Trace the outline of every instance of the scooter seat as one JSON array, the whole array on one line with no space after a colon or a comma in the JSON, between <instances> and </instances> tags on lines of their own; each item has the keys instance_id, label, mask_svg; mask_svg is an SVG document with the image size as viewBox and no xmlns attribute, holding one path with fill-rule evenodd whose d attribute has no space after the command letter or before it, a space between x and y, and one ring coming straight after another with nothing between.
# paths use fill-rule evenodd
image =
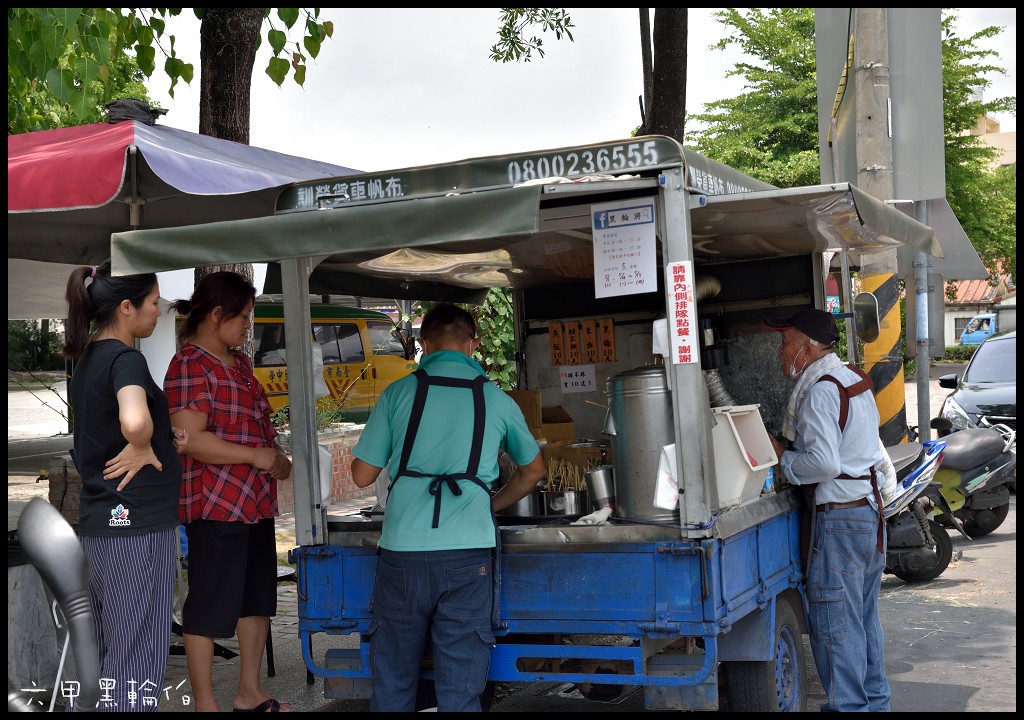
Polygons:
<instances>
[{"instance_id":1,"label":"scooter seat","mask_svg":"<svg viewBox=\"0 0 1024 720\"><path fill-rule=\"evenodd\" d=\"M1005 446L1005 441L998 431L988 428L970 428L954 432L941 438L947 443L942 460L942 467L961 471L970 470L994 458L1000 454Z\"/></svg>"},{"instance_id":2,"label":"scooter seat","mask_svg":"<svg viewBox=\"0 0 1024 720\"><path fill-rule=\"evenodd\" d=\"M885 448L896 471L897 480L901 481L912 472L917 463L915 462L923 455L923 446L919 443L912 442Z\"/></svg>"}]
</instances>

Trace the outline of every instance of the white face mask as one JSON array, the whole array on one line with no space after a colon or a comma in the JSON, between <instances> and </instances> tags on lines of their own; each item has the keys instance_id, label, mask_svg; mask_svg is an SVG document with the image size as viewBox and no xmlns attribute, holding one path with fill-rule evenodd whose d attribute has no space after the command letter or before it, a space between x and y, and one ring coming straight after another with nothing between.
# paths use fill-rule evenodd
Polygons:
<instances>
[{"instance_id":1,"label":"white face mask","mask_svg":"<svg viewBox=\"0 0 1024 720\"><path fill-rule=\"evenodd\" d=\"M803 345L794 357L789 367L789 377L794 380L798 378L801 373L806 369L806 365L798 371L796 368L796 362L803 351L807 349L807 345Z\"/></svg>"}]
</instances>

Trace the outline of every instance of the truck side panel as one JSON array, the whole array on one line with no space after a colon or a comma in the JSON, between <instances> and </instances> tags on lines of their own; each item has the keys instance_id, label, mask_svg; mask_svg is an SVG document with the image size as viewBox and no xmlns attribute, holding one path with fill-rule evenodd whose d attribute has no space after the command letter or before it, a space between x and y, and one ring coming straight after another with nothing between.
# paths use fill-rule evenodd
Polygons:
<instances>
[{"instance_id":1,"label":"truck side panel","mask_svg":"<svg viewBox=\"0 0 1024 720\"><path fill-rule=\"evenodd\" d=\"M774 658L772 610L779 594L798 592L800 580L797 508L788 495L767 497L735 512L759 515L758 523L740 518L741 529L721 537L692 541L674 539L677 530L630 525L605 527L544 526L530 529L504 528L497 569L499 619L489 678L502 681L591 682L679 689L652 693L652 703L677 709L717 709L717 664L723 660L766 661ZM375 532L331 533L332 546L300 547L295 552L300 581L300 635L365 633L370 623L370 602L376 567ZM359 649L329 652L326 667L316 666L311 656L306 661L315 674L326 677L333 697L365 697L369 676L367 644L361 640ZM633 535L647 532L657 539L639 542ZM725 519L722 531L731 532Z\"/></svg>"}]
</instances>

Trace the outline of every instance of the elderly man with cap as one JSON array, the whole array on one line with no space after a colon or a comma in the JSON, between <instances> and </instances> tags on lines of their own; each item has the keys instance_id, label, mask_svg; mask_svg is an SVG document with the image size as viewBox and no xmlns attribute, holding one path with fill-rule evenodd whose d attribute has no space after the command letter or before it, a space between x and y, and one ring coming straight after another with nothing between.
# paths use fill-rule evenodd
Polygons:
<instances>
[{"instance_id":1,"label":"elderly man with cap","mask_svg":"<svg viewBox=\"0 0 1024 720\"><path fill-rule=\"evenodd\" d=\"M884 525L880 514L882 503L878 488L886 458L879 440L879 417L870 380L857 368L844 364L832 350L840 335L831 313L807 308L787 318L764 320L765 327L782 332L779 356L784 374L795 382L782 425L783 440L772 438L782 472L790 483L804 487L810 519L809 553L804 559L812 652L828 700L821 711L890 711L890 691L883 667L884 638L877 605L884 564Z\"/></svg>"}]
</instances>

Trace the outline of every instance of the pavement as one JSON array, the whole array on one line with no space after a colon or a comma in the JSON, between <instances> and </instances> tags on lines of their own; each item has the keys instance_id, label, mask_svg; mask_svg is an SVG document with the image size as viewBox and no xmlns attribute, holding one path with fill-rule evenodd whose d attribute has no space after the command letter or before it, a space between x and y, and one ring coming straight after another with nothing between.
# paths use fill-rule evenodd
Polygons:
<instances>
[{"instance_id":1,"label":"pavement","mask_svg":"<svg viewBox=\"0 0 1024 720\"><path fill-rule=\"evenodd\" d=\"M48 497L48 480L40 471L46 468L50 457L64 454L71 445L63 402L67 392L60 382L52 391L10 392L19 388L9 385L8 453L9 531L15 529L21 509L33 496ZM262 669L265 690L280 701L291 703L298 711L331 712L339 711L364 712L369 708L366 700L325 700L323 681L308 675L298 634L298 595L295 581L278 582L278 614L272 619L271 636L275 673L270 676L266 657ZM172 635L168 669L160 704L160 712L192 712L191 700L185 660L179 637ZM572 688L551 684L537 684L521 691L516 697L519 701L496 706L494 711L517 711L522 710L550 708L551 699L571 698ZM238 677L239 658L216 656L214 664L214 689L222 710L231 708ZM952 372L962 373L964 365L940 363L932 365L929 392L930 414L935 416L948 390L938 387L937 376ZM358 638L354 636L325 636L321 634L313 639L312 657L322 658L329 647L356 647ZM279 555L294 547L295 515L287 514L276 519ZM642 709L641 694L617 700L622 705L587 703L586 711L626 711ZM332 506L330 513L354 515L373 504L375 497L361 499ZM910 424L917 424L917 387L909 381L905 386L907 401L907 417ZM233 654L237 650L237 638L217 643ZM11 649L9 645L9 676L11 667Z\"/></svg>"}]
</instances>

